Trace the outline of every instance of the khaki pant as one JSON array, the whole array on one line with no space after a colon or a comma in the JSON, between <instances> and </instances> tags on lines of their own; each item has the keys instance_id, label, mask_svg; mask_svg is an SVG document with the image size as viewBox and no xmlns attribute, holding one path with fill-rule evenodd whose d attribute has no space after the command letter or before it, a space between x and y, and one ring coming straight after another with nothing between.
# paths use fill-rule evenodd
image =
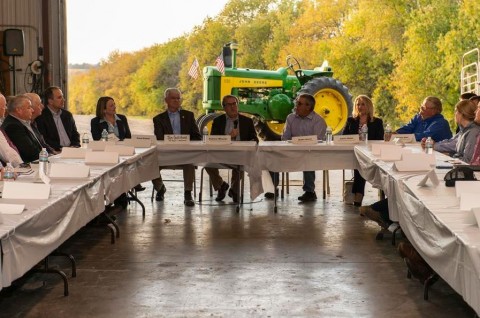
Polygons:
<instances>
[{"instance_id":1,"label":"khaki pant","mask_svg":"<svg viewBox=\"0 0 480 318\"><path fill-rule=\"evenodd\" d=\"M163 169L171 169L175 170L178 169L182 169L183 171L184 189L186 191L192 191L193 189L194 180L195 176L195 169L193 165L181 165L177 166L160 166L159 168L160 172ZM153 184L155 190L158 192L164 185L161 175L160 176L160 177L152 180L152 184Z\"/></svg>"},{"instance_id":2,"label":"khaki pant","mask_svg":"<svg viewBox=\"0 0 480 318\"><path fill-rule=\"evenodd\" d=\"M224 181L220 175L219 173L219 169L218 168L214 168L204 167L207 172L210 178L213 187L217 192L220 187ZM232 175L231 180L231 187L230 187L234 193L238 193L237 192L239 188L239 183L244 176L244 172L234 168L234 169L231 170ZM233 168L230 166L225 164L225 168Z\"/></svg>"}]
</instances>

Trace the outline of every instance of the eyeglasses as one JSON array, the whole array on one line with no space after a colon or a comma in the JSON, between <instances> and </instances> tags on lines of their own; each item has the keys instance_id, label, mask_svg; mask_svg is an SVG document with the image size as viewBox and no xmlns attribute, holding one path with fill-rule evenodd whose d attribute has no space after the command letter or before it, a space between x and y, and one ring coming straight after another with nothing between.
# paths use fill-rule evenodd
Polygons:
<instances>
[{"instance_id":1,"label":"eyeglasses","mask_svg":"<svg viewBox=\"0 0 480 318\"><path fill-rule=\"evenodd\" d=\"M232 102L228 103L225 103L225 106L236 106L239 104L236 102Z\"/></svg>"},{"instance_id":2,"label":"eyeglasses","mask_svg":"<svg viewBox=\"0 0 480 318\"><path fill-rule=\"evenodd\" d=\"M435 107L428 107L424 105L421 105L420 109L421 109L422 111L431 110L435 109Z\"/></svg>"}]
</instances>

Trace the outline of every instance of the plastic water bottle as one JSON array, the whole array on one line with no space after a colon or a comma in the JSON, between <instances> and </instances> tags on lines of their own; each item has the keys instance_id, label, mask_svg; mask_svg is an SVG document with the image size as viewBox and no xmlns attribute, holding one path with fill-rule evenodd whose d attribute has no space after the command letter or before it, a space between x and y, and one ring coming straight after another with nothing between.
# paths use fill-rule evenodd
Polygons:
<instances>
[{"instance_id":1,"label":"plastic water bottle","mask_svg":"<svg viewBox=\"0 0 480 318\"><path fill-rule=\"evenodd\" d=\"M46 149L47 148L42 148L41 152L39 154L39 171L45 175L48 175L48 153Z\"/></svg>"},{"instance_id":2,"label":"plastic water bottle","mask_svg":"<svg viewBox=\"0 0 480 318\"><path fill-rule=\"evenodd\" d=\"M15 176L15 172L14 168L10 162L8 162L5 168L4 173L3 179L5 182L14 181Z\"/></svg>"},{"instance_id":3,"label":"plastic water bottle","mask_svg":"<svg viewBox=\"0 0 480 318\"><path fill-rule=\"evenodd\" d=\"M208 128L206 125L204 128L203 126L202 133L202 139L203 143L206 143L206 140L209 133Z\"/></svg>"},{"instance_id":4,"label":"plastic water bottle","mask_svg":"<svg viewBox=\"0 0 480 318\"><path fill-rule=\"evenodd\" d=\"M366 124L364 124L361 129L361 140L365 142L367 145L368 141L368 128Z\"/></svg>"},{"instance_id":5,"label":"plastic water bottle","mask_svg":"<svg viewBox=\"0 0 480 318\"><path fill-rule=\"evenodd\" d=\"M425 150L426 154L433 154L433 141L431 137L428 137L426 141L425 142Z\"/></svg>"},{"instance_id":6,"label":"plastic water bottle","mask_svg":"<svg viewBox=\"0 0 480 318\"><path fill-rule=\"evenodd\" d=\"M84 148L88 148L89 140L89 138L88 133L85 132L82 136L82 147Z\"/></svg>"},{"instance_id":7,"label":"plastic water bottle","mask_svg":"<svg viewBox=\"0 0 480 318\"><path fill-rule=\"evenodd\" d=\"M333 136L332 129L329 125L326 129L325 140L327 144L331 144L333 140Z\"/></svg>"},{"instance_id":8,"label":"plastic water bottle","mask_svg":"<svg viewBox=\"0 0 480 318\"><path fill-rule=\"evenodd\" d=\"M103 129L103 130L101 134L101 140L104 141L108 141L108 133L106 129Z\"/></svg>"},{"instance_id":9,"label":"plastic water bottle","mask_svg":"<svg viewBox=\"0 0 480 318\"><path fill-rule=\"evenodd\" d=\"M384 141L388 142L389 141L390 141L392 134L392 129L390 125L391 124L387 124L384 131Z\"/></svg>"}]
</instances>

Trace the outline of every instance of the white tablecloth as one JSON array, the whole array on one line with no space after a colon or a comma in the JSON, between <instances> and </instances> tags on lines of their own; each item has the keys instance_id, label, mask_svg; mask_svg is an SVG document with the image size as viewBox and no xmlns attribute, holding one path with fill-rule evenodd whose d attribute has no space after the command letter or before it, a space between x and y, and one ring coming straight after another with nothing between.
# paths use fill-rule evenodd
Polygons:
<instances>
[{"instance_id":1,"label":"white tablecloth","mask_svg":"<svg viewBox=\"0 0 480 318\"><path fill-rule=\"evenodd\" d=\"M250 182L250 195L252 200L263 192L261 181L261 172L258 168L257 163L257 143L253 141L237 141L224 145L217 145L205 144L199 141L197 142L193 141L188 144L167 144L162 141L158 141L157 148L159 166L167 166L187 164L192 164L200 166L204 166L209 163L219 163L242 166L249 176Z\"/></svg>"},{"instance_id":2,"label":"white tablecloth","mask_svg":"<svg viewBox=\"0 0 480 318\"><path fill-rule=\"evenodd\" d=\"M411 178L402 182L402 193L398 200L402 211L399 215L399 220L403 231L417 250L433 269L462 296L469 305L479 314L480 310L480 228L472 222L471 212L461 211L454 187L446 187L443 181L436 188L429 182L426 187L416 186L422 177ZM439 176L439 180L443 180L444 171Z\"/></svg>"},{"instance_id":3,"label":"white tablecloth","mask_svg":"<svg viewBox=\"0 0 480 318\"><path fill-rule=\"evenodd\" d=\"M279 141L261 141L258 147L258 164L262 170L267 170L277 172L312 171L321 170L331 170L354 169L358 166L354 153L354 144L348 144L328 145L322 143L311 145L302 145Z\"/></svg>"},{"instance_id":4,"label":"white tablecloth","mask_svg":"<svg viewBox=\"0 0 480 318\"><path fill-rule=\"evenodd\" d=\"M155 148L139 149L137 154L128 158L122 157L121 162L114 166L91 166L91 177L86 180L51 180L51 193L48 200L12 200L0 199L1 203L19 203L26 204L26 209L21 215L3 215L3 224L0 224L0 237L2 250L0 287L10 286L11 282L20 277L56 249L72 235L104 210L106 194L112 199L137 184L151 179L150 174L154 177L158 176L158 163ZM19 180L26 182L33 181L33 177L20 177ZM80 160L66 160L61 162L69 162L73 165ZM132 180L127 180L122 175L130 176ZM52 162L58 159L51 158Z\"/></svg>"}]
</instances>

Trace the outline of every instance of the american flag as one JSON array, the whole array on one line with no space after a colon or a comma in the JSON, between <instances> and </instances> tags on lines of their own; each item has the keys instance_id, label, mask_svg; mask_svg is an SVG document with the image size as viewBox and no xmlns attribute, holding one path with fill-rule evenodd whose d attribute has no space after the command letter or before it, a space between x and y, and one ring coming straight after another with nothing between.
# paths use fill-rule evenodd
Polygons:
<instances>
[{"instance_id":1,"label":"american flag","mask_svg":"<svg viewBox=\"0 0 480 318\"><path fill-rule=\"evenodd\" d=\"M197 59L198 58L195 58L188 72L188 73L193 79L197 79L200 71L199 63Z\"/></svg>"},{"instance_id":2,"label":"american flag","mask_svg":"<svg viewBox=\"0 0 480 318\"><path fill-rule=\"evenodd\" d=\"M220 72L224 75L225 75L225 65L223 59L221 55L219 55L216 59L215 63L218 70Z\"/></svg>"}]
</instances>

